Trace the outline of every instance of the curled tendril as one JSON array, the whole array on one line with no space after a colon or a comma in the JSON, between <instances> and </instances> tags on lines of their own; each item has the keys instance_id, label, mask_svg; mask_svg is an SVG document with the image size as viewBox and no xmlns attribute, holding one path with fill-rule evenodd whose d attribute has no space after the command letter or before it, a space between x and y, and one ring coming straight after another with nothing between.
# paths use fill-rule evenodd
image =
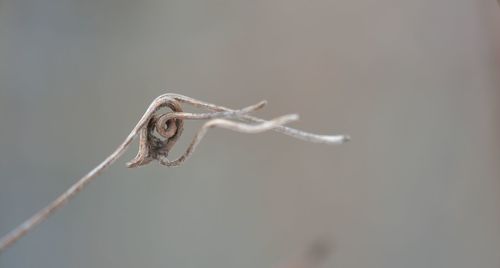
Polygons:
<instances>
[{"instance_id":1,"label":"curled tendril","mask_svg":"<svg viewBox=\"0 0 500 268\"><path fill-rule=\"evenodd\" d=\"M310 142L329 144L340 144L349 140L349 136L341 135L318 135L287 127L282 125L298 119L297 115L287 115L267 121L248 114L265 106L267 102L263 101L239 110L235 110L205 102L181 95L168 93L157 97L151 104L131 132L117 149L113 152L102 162L80 179L50 204L36 213L30 218L0 239L0 253L13 244L40 223L70 200L90 182L111 165L124 153L138 134L139 136L139 151L135 158L126 165L130 167L136 167L144 165L154 160L158 160L162 164L168 166L179 166L193 153L199 143L210 128L219 127L243 133L257 133L272 130L300 139ZM167 159L168 154L182 134L184 120L208 120L199 130L191 143L183 154L175 160L171 161ZM205 113L187 113L182 110L181 104L187 104L209 111ZM162 114L157 114L161 108L168 108L172 111Z\"/></svg>"},{"instance_id":2,"label":"curled tendril","mask_svg":"<svg viewBox=\"0 0 500 268\"><path fill-rule=\"evenodd\" d=\"M129 167L135 167L147 164L153 160L157 160L162 164L168 166L179 166L191 155L209 128L216 127L224 128L244 133L256 133L270 130L274 130L290 136L312 142L335 144L342 143L350 139L348 136L340 135L332 136L312 134L291 128L282 125L298 119L297 115L291 115L274 119L269 121L250 116L249 113L255 111L264 107L268 102L262 101L254 105L238 110L234 110L224 107L215 105L177 94L166 94L159 97L153 102L154 106L153 110L156 111L163 107L169 107L172 111L160 115L150 114L149 120L146 126L141 128L139 133L140 139L140 147L137 156L126 165ZM193 120L212 119L202 126L185 152L180 157L175 160L171 161L167 159L168 154L182 133L183 127L183 121L189 119ZM181 103L191 104L196 107L208 110L208 113L187 113L182 111ZM240 122L230 121L229 119L237 120L246 122Z\"/></svg>"}]
</instances>

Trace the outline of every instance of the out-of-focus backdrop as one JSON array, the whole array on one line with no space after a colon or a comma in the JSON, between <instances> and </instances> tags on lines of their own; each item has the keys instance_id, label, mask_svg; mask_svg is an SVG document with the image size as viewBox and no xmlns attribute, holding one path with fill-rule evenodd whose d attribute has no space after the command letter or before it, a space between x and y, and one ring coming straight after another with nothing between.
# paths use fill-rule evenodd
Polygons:
<instances>
[{"instance_id":1,"label":"out-of-focus backdrop","mask_svg":"<svg viewBox=\"0 0 500 268\"><path fill-rule=\"evenodd\" d=\"M125 169L124 162L135 155L136 145L126 156L83 191L77 198L0 256L0 267L7 267L218 267L273 267L319 237L329 237L336 246L324 267L349 268L500 267L500 78L500 9L495 1L445 0L398 1L394 0L329 1L271 0L152 1L0 0L0 234L4 234L52 200L117 147L155 97L166 92L174 92L236 108L267 99L270 105L259 115L268 118L296 111L302 118L294 127L321 133L349 133L353 139L349 144L332 147L306 143L275 133L245 135L217 129L210 132L193 157L182 168L166 168L154 163L139 169ZM199 124L190 122L174 154L185 146Z\"/></svg>"}]
</instances>

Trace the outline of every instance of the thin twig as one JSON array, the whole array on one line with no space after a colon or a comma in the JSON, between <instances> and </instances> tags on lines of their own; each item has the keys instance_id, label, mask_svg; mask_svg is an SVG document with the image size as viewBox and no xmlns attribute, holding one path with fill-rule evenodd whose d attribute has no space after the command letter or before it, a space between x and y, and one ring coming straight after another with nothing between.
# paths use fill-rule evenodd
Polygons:
<instances>
[{"instance_id":1,"label":"thin twig","mask_svg":"<svg viewBox=\"0 0 500 268\"><path fill-rule=\"evenodd\" d=\"M0 239L0 253L12 245L49 216L68 202L90 182L116 161L128 148L136 136L140 136L139 152L132 162L127 163L127 167L135 167L147 164L153 160L157 160L161 163L168 166L177 166L182 164L193 152L209 128L220 127L244 133L257 133L270 130L274 130L296 138L311 142L317 142L329 144L339 144L349 140L348 136L339 135L335 136L328 136L312 134L284 126L282 125L298 119L297 115L290 115L281 117L268 121L247 115L251 112L261 108L266 105L266 101L238 110L234 110L180 95L168 93L157 97L151 104L131 132L117 149L102 162L80 179L50 204L36 213L30 218ZM182 133L184 119L212 119L203 125L184 154L174 161L167 160L168 153ZM197 114L183 112L180 105L182 103L189 104L196 107L205 109L211 112ZM173 112L168 112L161 115L155 115L159 110L166 107L170 108ZM229 121L228 119L242 120L253 124Z\"/></svg>"},{"instance_id":2,"label":"thin twig","mask_svg":"<svg viewBox=\"0 0 500 268\"><path fill-rule=\"evenodd\" d=\"M284 116L268 121L255 125L250 125L242 123L233 122L228 120L222 119L214 119L205 123L200 129L197 133L191 144L190 144L185 153L176 160L172 161L168 161L166 158L160 160L160 163L169 166L178 166L182 164L193 153L197 146L208 130L210 128L217 127L224 128L238 132L247 133L258 133L262 132L267 131L279 125L285 124L294 121L298 120L298 115L293 114Z\"/></svg>"}]
</instances>

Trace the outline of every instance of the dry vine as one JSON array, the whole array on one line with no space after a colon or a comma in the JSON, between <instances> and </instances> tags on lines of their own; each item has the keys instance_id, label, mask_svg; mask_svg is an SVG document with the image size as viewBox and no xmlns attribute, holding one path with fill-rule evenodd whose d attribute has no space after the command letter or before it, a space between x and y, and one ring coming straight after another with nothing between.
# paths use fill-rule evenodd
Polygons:
<instances>
[{"instance_id":1,"label":"dry vine","mask_svg":"<svg viewBox=\"0 0 500 268\"><path fill-rule=\"evenodd\" d=\"M300 139L311 142L330 144L340 144L349 140L349 136L341 135L331 136L314 134L283 126L283 125L298 119L296 114L282 116L268 121L248 115L250 113L267 105L265 101L239 110L235 110L205 102L181 95L168 93L160 96L155 99L131 132L118 148L102 162L84 176L50 204L36 213L30 218L0 239L0 253L13 244L59 208L65 204L98 175L115 162L126 150L138 134L140 138L139 151L136 157L126 165L130 167L135 167L147 164L156 159L162 164L168 166L179 166L192 154L209 128L218 127L244 133L257 133L272 130ZM185 152L178 159L171 161L167 159L168 153L182 134L184 120L189 119L193 120L210 119L199 130ZM206 113L187 113L182 111L181 104L189 104L198 108L202 108L209 111ZM169 108L173 111L160 114L156 113L163 108Z\"/></svg>"}]
</instances>

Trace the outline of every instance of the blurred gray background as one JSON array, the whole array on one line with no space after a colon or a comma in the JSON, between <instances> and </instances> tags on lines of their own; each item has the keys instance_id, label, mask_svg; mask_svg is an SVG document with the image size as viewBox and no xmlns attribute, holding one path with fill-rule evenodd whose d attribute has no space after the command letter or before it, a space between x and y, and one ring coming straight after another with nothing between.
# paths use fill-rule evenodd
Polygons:
<instances>
[{"instance_id":1,"label":"blurred gray background","mask_svg":"<svg viewBox=\"0 0 500 268\"><path fill-rule=\"evenodd\" d=\"M267 99L270 105L259 115L268 118L292 112L300 113L302 119L292 126L319 133L349 133L354 140L346 145L330 147L302 142L276 133L245 135L217 129L210 132L195 154L182 168L167 168L154 163L140 169L127 169L124 163L135 155L136 145L120 161L83 191L77 198L0 256L0 267L98 267L257 268L272 267L319 237L330 237L336 246L325 267L359 268L440 267L500 267L500 91L500 31L500 9L495 1L416 0L307 1L291 0L227 1L9 0L0 0L0 234L4 234L48 203L109 154L129 132L153 98L163 93L174 92L236 108ZM199 123L190 123L174 154L185 148Z\"/></svg>"}]
</instances>

